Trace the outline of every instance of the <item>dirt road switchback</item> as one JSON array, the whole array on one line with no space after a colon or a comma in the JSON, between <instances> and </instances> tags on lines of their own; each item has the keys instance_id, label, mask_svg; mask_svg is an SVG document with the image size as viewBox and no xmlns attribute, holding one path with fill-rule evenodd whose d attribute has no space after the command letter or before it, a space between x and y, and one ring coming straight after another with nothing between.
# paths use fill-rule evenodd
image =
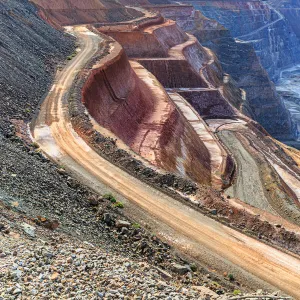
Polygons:
<instances>
[{"instance_id":1,"label":"dirt road switchback","mask_svg":"<svg viewBox=\"0 0 300 300\"><path fill-rule=\"evenodd\" d=\"M195 257L200 258L206 253L212 265L220 265L224 263L235 267L245 273L245 278L255 278L259 282L265 282L300 300L300 258L280 251L231 229L207 217L149 186L113 165L101 157L86 144L73 130L69 119L67 103L68 91L78 71L92 58L96 51L99 43L100 37L90 32L84 27L75 27L74 30L81 45L81 50L77 55L57 76L54 84L42 106L33 131L34 138L44 152L59 164L63 165L69 170L87 182L93 187L99 182L108 186L139 207L151 217L158 221L163 231L165 227L171 228L175 235L184 236L190 240L191 244L185 245L181 248L194 248L191 252L196 253Z\"/></svg>"}]
</instances>

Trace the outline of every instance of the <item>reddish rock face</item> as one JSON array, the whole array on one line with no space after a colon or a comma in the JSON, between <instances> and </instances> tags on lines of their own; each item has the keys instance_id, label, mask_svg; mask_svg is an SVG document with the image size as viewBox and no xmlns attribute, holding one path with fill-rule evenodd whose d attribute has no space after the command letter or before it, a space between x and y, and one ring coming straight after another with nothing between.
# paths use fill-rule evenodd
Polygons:
<instances>
[{"instance_id":1,"label":"reddish rock face","mask_svg":"<svg viewBox=\"0 0 300 300\"><path fill-rule=\"evenodd\" d=\"M119 0L119 2L123 5L134 6L145 5L149 5L149 4L148 0Z\"/></svg>"},{"instance_id":2,"label":"reddish rock face","mask_svg":"<svg viewBox=\"0 0 300 300\"><path fill-rule=\"evenodd\" d=\"M193 69L189 63L185 60L170 60L166 59L148 60L139 59L138 61L152 73L160 82L164 87L169 88L177 88L186 87L190 88L207 87L205 82Z\"/></svg>"},{"instance_id":3,"label":"reddish rock face","mask_svg":"<svg viewBox=\"0 0 300 300\"><path fill-rule=\"evenodd\" d=\"M106 27L99 28L100 31L112 37L121 44L124 49L127 55L132 58L139 58L168 57L168 52L170 48L174 46L185 42L188 38L186 34L180 29L174 21L168 21L164 22L163 19L158 19L158 24L153 25L149 24L148 26L144 25L144 29L141 29L137 31L129 31L126 29L122 30L122 27L120 26L114 30L108 29L106 31Z\"/></svg>"},{"instance_id":4,"label":"reddish rock face","mask_svg":"<svg viewBox=\"0 0 300 300\"><path fill-rule=\"evenodd\" d=\"M231 118L237 115L233 108L222 96L218 90L212 90L214 91L200 92L202 93L196 92L181 92L180 95L182 96L192 105L202 118Z\"/></svg>"},{"instance_id":5,"label":"reddish rock face","mask_svg":"<svg viewBox=\"0 0 300 300\"><path fill-rule=\"evenodd\" d=\"M87 24L99 22L108 22L123 21L142 16L142 13L133 9L124 7L115 1L97 0L87 0L83 1L79 0L58 0L54 1L42 0L32 0L39 10L40 16L45 19L48 23L62 26L80 24Z\"/></svg>"},{"instance_id":6,"label":"reddish rock face","mask_svg":"<svg viewBox=\"0 0 300 300\"><path fill-rule=\"evenodd\" d=\"M86 106L92 115L99 124L115 133L128 145L132 144L135 138L140 122L153 110L153 100L143 82L139 80L131 68L128 61L125 53L121 51L116 63L113 63L105 68L95 70L89 78L84 87L83 94L83 99Z\"/></svg>"},{"instance_id":7,"label":"reddish rock face","mask_svg":"<svg viewBox=\"0 0 300 300\"><path fill-rule=\"evenodd\" d=\"M159 24L135 31L124 31L115 29L109 31L101 29L100 30L116 39L124 48L128 56L135 59L151 72L160 82L165 87L171 88L184 87L207 87L205 80L199 75L199 71L204 61L207 57L205 52L201 47L201 45L192 39L181 30L175 22L171 21L166 21Z\"/></svg>"},{"instance_id":8,"label":"reddish rock face","mask_svg":"<svg viewBox=\"0 0 300 300\"><path fill-rule=\"evenodd\" d=\"M166 170L187 176L199 183L211 184L210 156L207 149L188 123L179 113L165 92L157 81L153 81L152 75L136 62L129 63L126 54L116 43L112 51L116 52L104 63L93 70L83 88L82 99L89 112L100 125L108 129L134 150L153 164Z\"/></svg>"}]
</instances>

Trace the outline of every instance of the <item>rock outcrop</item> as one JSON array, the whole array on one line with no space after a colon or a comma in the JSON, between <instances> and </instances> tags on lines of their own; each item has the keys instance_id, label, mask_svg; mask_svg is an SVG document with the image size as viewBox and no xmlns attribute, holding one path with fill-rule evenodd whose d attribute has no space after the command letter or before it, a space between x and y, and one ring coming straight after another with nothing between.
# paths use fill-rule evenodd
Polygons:
<instances>
[{"instance_id":1,"label":"rock outcrop","mask_svg":"<svg viewBox=\"0 0 300 300\"><path fill-rule=\"evenodd\" d=\"M285 67L299 61L300 57L300 46L299 41L289 24L281 13L277 9L266 2L262 1L214 1L193 1L194 8L200 10L207 17L216 20L226 28L229 29L232 36L244 42L249 43L253 46L262 64L272 79L278 78L281 68Z\"/></svg>"},{"instance_id":2,"label":"rock outcrop","mask_svg":"<svg viewBox=\"0 0 300 300\"><path fill-rule=\"evenodd\" d=\"M168 5L160 5L156 6L152 6L152 10L159 11L163 15L179 22L183 29L188 31L197 37L201 44L213 50L217 56L221 64L223 71L231 75L238 87L246 91L245 100L241 108L242 112L261 123L269 133L278 138L288 139L292 139L297 135L297 131L291 120L289 113L285 108L280 98L277 94L274 85L271 81L268 74L261 64L252 45L248 43L243 43L234 39L231 35L230 31L216 21L206 17L200 12L187 5L179 6L171 6L170 10L167 9ZM198 1L192 4L202 10L202 3L204 6L204 10L206 9L212 12L214 7L212 2L212 8L207 8L205 2ZM223 3L219 9L220 10L229 8ZM227 5L234 5L228 0ZM219 17L216 13L215 18Z\"/></svg>"},{"instance_id":3,"label":"rock outcrop","mask_svg":"<svg viewBox=\"0 0 300 300\"><path fill-rule=\"evenodd\" d=\"M100 22L119 22L143 16L141 12L131 8L126 8L116 1L98 0L89 0L85 1L75 0L61 0L57 1L37 0L31 0L38 7L40 16L53 25L58 26L62 26L78 24L86 24Z\"/></svg>"},{"instance_id":4,"label":"rock outcrop","mask_svg":"<svg viewBox=\"0 0 300 300\"><path fill-rule=\"evenodd\" d=\"M162 20L159 24L144 26L133 31L129 31L121 26L108 28L107 26L97 28L102 32L114 37L124 48L128 56L135 61L141 64L153 74L168 91L172 99L179 99L180 95L194 95L197 100L190 102L201 116L206 117L234 117L239 113L233 105L239 106L241 97L240 92L235 90L224 83L221 68L212 52L202 47L194 36L184 33L174 21L166 21ZM231 159L216 141L215 146L218 154L213 150L209 151L209 142L205 146L209 154L209 162L214 181L214 185L220 187L229 183L233 165ZM167 142L174 149L168 153L174 154L164 156L164 161L169 161L177 153L176 148L182 149L182 143L177 138L177 142ZM202 130L207 132L204 134L198 132L194 137L194 141L200 140L204 141L209 139L214 143L213 138L207 137L212 134L204 126ZM194 112L187 114L188 106L178 100L178 108L188 121ZM167 135L172 136L171 132L176 132L177 137L182 135L172 124ZM221 164L216 164L212 163L215 155L220 158ZM176 114L170 118L172 123L181 118ZM199 128L194 129L195 133L204 124L199 120ZM209 99L212 94L214 99L212 106ZM156 46L148 45L145 41L146 39ZM165 144L161 144L162 148L168 149ZM231 95L229 102L225 95ZM218 102L215 108L211 107ZM197 108L203 107L202 111ZM182 98L184 103L187 101ZM186 148L185 152L190 148Z\"/></svg>"},{"instance_id":5,"label":"rock outcrop","mask_svg":"<svg viewBox=\"0 0 300 300\"><path fill-rule=\"evenodd\" d=\"M113 43L108 54L94 67L83 88L82 100L93 118L102 126L108 129L136 152L153 164L165 170L187 176L199 183L211 184L210 156L207 149L194 131L176 109L166 93L154 77L137 62L129 62L125 53L118 43Z\"/></svg>"}]
</instances>

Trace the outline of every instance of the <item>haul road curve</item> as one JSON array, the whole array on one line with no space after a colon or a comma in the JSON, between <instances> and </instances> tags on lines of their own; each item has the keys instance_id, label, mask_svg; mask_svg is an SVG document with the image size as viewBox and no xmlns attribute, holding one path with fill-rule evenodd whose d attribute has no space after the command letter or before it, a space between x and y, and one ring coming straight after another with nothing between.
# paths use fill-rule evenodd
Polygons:
<instances>
[{"instance_id":1,"label":"haul road curve","mask_svg":"<svg viewBox=\"0 0 300 300\"><path fill-rule=\"evenodd\" d=\"M248 237L217 222L199 213L131 176L101 157L94 151L76 134L71 125L68 114L67 99L68 91L76 75L93 56L97 50L100 38L83 26L78 26L73 28L81 44L81 50L77 55L61 72L57 74L55 82L41 107L40 112L34 124L33 134L35 141L39 144L42 151L58 163L62 164L82 178L95 182L102 182L141 208L149 215L156 219L163 226L170 228L175 232L186 237L194 243L197 249L207 249L213 261L222 260L246 271L251 276L267 283L300 300L300 257L282 252L256 240Z\"/></svg>"}]
</instances>

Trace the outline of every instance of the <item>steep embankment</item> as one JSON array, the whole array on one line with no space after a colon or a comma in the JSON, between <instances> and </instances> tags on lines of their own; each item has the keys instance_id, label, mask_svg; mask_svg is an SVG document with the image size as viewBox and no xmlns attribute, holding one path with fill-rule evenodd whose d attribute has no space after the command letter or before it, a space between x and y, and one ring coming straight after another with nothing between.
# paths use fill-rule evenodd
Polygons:
<instances>
[{"instance_id":1,"label":"steep embankment","mask_svg":"<svg viewBox=\"0 0 300 300\"><path fill-rule=\"evenodd\" d=\"M206 1L192 1L195 8L201 10L204 15L208 17L216 20L228 29L234 37L250 43L254 48L260 58L262 64L272 78L277 78L281 68L299 61L300 50L299 52L299 42L291 27L282 14L266 2L260 1L210 1L208 6Z\"/></svg>"},{"instance_id":2,"label":"steep embankment","mask_svg":"<svg viewBox=\"0 0 300 300\"><path fill-rule=\"evenodd\" d=\"M37 0L32 0L39 10L39 15L52 25L57 26L63 26L77 24L87 24L99 22L119 22L143 16L142 12L130 8L126 8L116 1L98 0L89 0L85 1L75 0L67 0L65 1L61 0L57 1Z\"/></svg>"},{"instance_id":3,"label":"steep embankment","mask_svg":"<svg viewBox=\"0 0 300 300\"><path fill-rule=\"evenodd\" d=\"M48 161L31 145L31 141L27 135L28 130L27 123L32 116L38 104L43 98L50 85L55 66L73 51L73 39L54 29L39 18L34 7L26 1L11 1L0 1L1 14L0 33L1 40L0 55L0 174L0 200L8 204L16 203L21 211L28 212L32 215L55 215L55 218L64 219L59 216L61 207L61 199L64 198L66 205L71 200L76 207L78 199L86 195L86 188L81 192L68 186L67 182L57 171L56 166ZM29 144L24 144L21 138L25 138Z\"/></svg>"},{"instance_id":4,"label":"steep embankment","mask_svg":"<svg viewBox=\"0 0 300 300\"><path fill-rule=\"evenodd\" d=\"M3 286L7 284L11 286L20 285L25 297L25 291L28 286L22 279L18 278L14 281L11 277L6 278L4 270L13 258L12 254L15 250L20 260L23 243L21 239L25 232L20 228L21 237L12 234L18 229L18 222L10 214L16 214L21 222L27 222L32 224L32 218L43 216L45 226L50 228L54 225L73 232L75 228L82 232L85 240L91 231L95 234L99 233L99 221L95 220L94 227L90 222L95 215L91 211L87 200L92 192L64 172L58 172L58 166L44 157L32 142L28 135L28 122L33 115L39 103L44 97L53 79L55 67L69 55L74 49L74 38L54 29L38 17L35 7L26 0L20 1L0 1L1 14L0 31L1 42L0 53L0 194L1 251L1 295L7 299L14 296ZM107 245L111 245L113 240L101 232L97 239ZM8 251L8 245L12 239L16 242L13 251ZM53 233L47 230L43 240L53 237ZM37 245L35 238L30 237L30 244L33 248ZM36 285L39 294L35 297L40 298L43 292ZM3 229L4 224L6 229L6 235Z\"/></svg>"},{"instance_id":5,"label":"steep embankment","mask_svg":"<svg viewBox=\"0 0 300 300\"><path fill-rule=\"evenodd\" d=\"M211 52L203 48L193 36L185 34L177 25L174 21L161 21L159 24L144 26L133 31L124 30L121 26L112 28L102 27L98 29L115 38L120 42L124 44L124 49L130 57L144 66L158 79L163 86L169 88L170 92L180 93L189 91L197 95L212 91L216 92L215 97L220 105L213 113L219 112L223 117L222 110L222 106L227 106L232 116L236 116L236 111L227 100L223 96L223 88L218 89L213 86L219 87L223 81L220 68ZM205 146L210 158L208 161L211 166L210 168L214 178L214 186L220 187L229 183L233 165L230 159L222 149L217 153L223 153L217 158L222 161L221 166L213 166L212 160L215 152L210 152L209 147ZM156 47L152 47L144 43L145 38L155 42ZM172 147L176 146L183 150L181 141L177 140L177 143L169 143ZM193 132L194 138L189 140L199 141L199 136L194 127ZM165 155L165 161L173 160L172 155ZM178 119L178 115L173 115L170 120L174 122ZM176 131L172 123L172 127L168 129L170 133ZM166 146L163 142L160 146L164 149ZM176 147L170 152L176 154ZM216 147L222 148L217 142ZM212 106L207 101L205 105ZM184 107L177 106L179 110ZM159 54L157 49L162 49ZM205 161L200 156L200 161ZM189 118L185 117L187 123ZM218 181L215 177L219 177Z\"/></svg>"},{"instance_id":6,"label":"steep embankment","mask_svg":"<svg viewBox=\"0 0 300 300\"><path fill-rule=\"evenodd\" d=\"M272 8L273 7L280 13L284 16L288 23L291 27L296 35L299 40L300 38L300 30L299 26L300 10L300 1L298 0L284 0L286 1L278 0L269 0L268 2L272 4Z\"/></svg>"},{"instance_id":7,"label":"steep embankment","mask_svg":"<svg viewBox=\"0 0 300 300\"><path fill-rule=\"evenodd\" d=\"M140 65L134 62L130 64L124 51L118 43L113 43L110 47L109 53L95 66L83 88L82 100L93 118L102 126L108 129L112 132L135 151L152 163L168 171L175 172L189 177L199 183L209 184L211 180L210 161L209 153L203 143L180 115L166 93L153 76Z\"/></svg>"},{"instance_id":8,"label":"steep embankment","mask_svg":"<svg viewBox=\"0 0 300 300\"><path fill-rule=\"evenodd\" d=\"M0 2L1 13L1 27L0 36L1 40L0 57L0 95L1 99L0 106L0 125L2 130L9 129L3 127L3 122L9 120L10 118L29 119L47 88L51 81L51 74L56 64L72 51L73 45L72 39L61 32L55 30L41 20L36 14L35 8L26 1L22 4L17 1Z\"/></svg>"},{"instance_id":9,"label":"steep embankment","mask_svg":"<svg viewBox=\"0 0 300 300\"><path fill-rule=\"evenodd\" d=\"M196 11L189 6L184 5L181 9L180 5L176 7L172 6L170 11L164 6L156 6L151 9L158 11L174 20L178 20L183 29L191 32L197 37L201 44L212 49L217 56L222 66L222 69L234 79L238 87L242 88L246 92L246 96L241 108L242 112L256 120L271 134L279 138L288 138L292 139L296 134L295 129L291 121L290 116L276 92L273 83L271 82L267 73L263 68L251 44L238 42L233 39L227 29L217 22L204 16L198 11ZM193 4L200 9L202 9L199 2ZM190 22L182 22L182 16ZM213 1L210 11L214 11ZM213 16L217 19L219 15Z\"/></svg>"}]
</instances>

